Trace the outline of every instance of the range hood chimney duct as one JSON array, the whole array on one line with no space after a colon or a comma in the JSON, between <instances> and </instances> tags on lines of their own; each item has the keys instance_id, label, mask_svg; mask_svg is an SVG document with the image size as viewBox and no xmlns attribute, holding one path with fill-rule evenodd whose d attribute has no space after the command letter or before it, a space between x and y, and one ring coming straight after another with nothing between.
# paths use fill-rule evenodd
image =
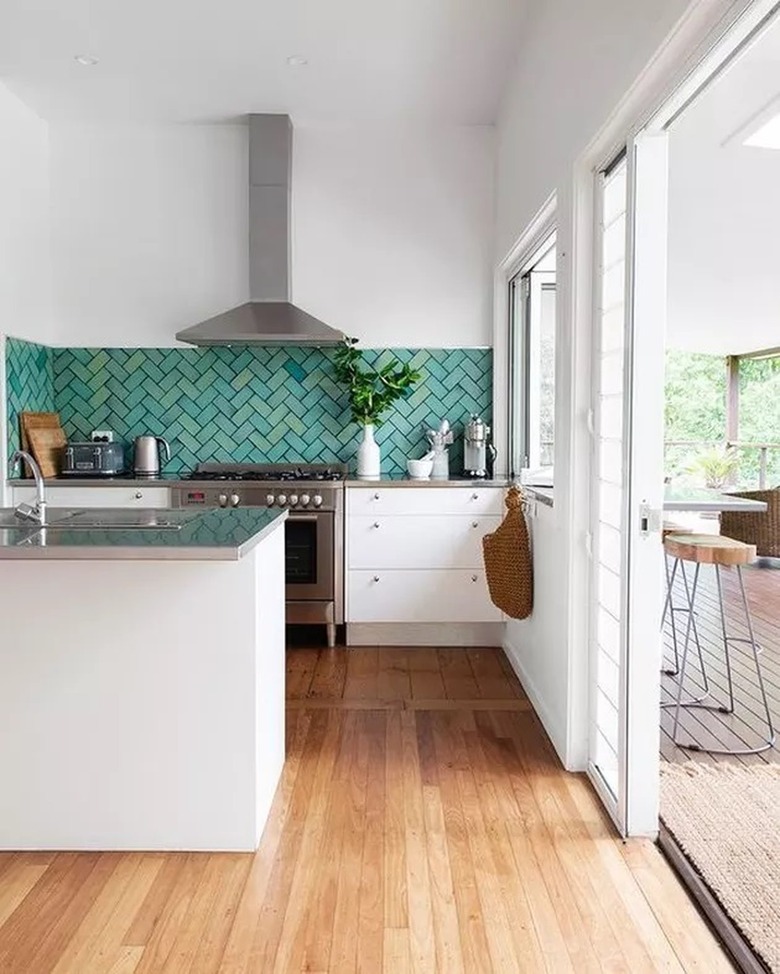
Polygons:
<instances>
[{"instance_id":1,"label":"range hood chimney duct","mask_svg":"<svg viewBox=\"0 0 780 974\"><path fill-rule=\"evenodd\" d=\"M288 115L254 114L249 116L249 271L250 301L177 333L177 340L200 346L211 345L252 344L269 345L299 344L320 346L339 344L345 335L291 303L291 181L293 129Z\"/></svg>"}]
</instances>

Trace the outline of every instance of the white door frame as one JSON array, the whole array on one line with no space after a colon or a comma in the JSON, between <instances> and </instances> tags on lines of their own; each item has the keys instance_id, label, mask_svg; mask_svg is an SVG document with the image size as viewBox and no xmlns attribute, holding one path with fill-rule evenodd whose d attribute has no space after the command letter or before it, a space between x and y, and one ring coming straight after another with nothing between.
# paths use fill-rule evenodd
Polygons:
<instances>
[{"instance_id":1,"label":"white door frame","mask_svg":"<svg viewBox=\"0 0 780 974\"><path fill-rule=\"evenodd\" d=\"M596 262L594 175L625 146L633 157L644 136L663 131L705 84L760 31L780 5L776 0L695 0L668 40L575 165L572 215L574 260L571 275L573 327L571 343L572 379L571 493L567 519L573 544L569 583L569 657L570 663L569 736L587 740L588 702L590 682L587 652L583 635L589 633L590 597L590 565L588 546L591 507L590 442L588 416L591 400L591 348L593 337L593 285ZM657 830L658 703L639 678L643 668L629 658L624 676L626 699L626 758L628 762L622 830L631 835L654 834ZM652 595L630 620L632 641L653 616L656 598ZM651 304L643 291L635 308L637 329L635 338L641 349ZM645 248L657 246L651 221L633 247L644 237ZM652 150L648 142L644 162L658 161L659 141ZM636 264L631 252L628 265ZM650 498L650 509L657 509Z\"/></svg>"}]
</instances>

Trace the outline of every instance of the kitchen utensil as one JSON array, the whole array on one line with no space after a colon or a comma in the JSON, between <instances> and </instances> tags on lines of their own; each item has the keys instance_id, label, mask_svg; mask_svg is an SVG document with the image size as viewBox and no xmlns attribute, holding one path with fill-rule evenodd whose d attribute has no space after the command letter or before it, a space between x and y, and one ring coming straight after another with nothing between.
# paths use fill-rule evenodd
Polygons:
<instances>
[{"instance_id":1,"label":"kitchen utensil","mask_svg":"<svg viewBox=\"0 0 780 974\"><path fill-rule=\"evenodd\" d=\"M116 476L124 473L125 461L124 444L117 442L93 442L69 442L63 451L61 472L65 476Z\"/></svg>"},{"instance_id":2,"label":"kitchen utensil","mask_svg":"<svg viewBox=\"0 0 780 974\"><path fill-rule=\"evenodd\" d=\"M420 480L425 479L429 479L431 475L434 463L433 458L427 459L407 459L407 470L410 478Z\"/></svg>"},{"instance_id":3,"label":"kitchen utensil","mask_svg":"<svg viewBox=\"0 0 780 974\"><path fill-rule=\"evenodd\" d=\"M464 472L467 477L483 478L488 475L488 466L495 458L496 451L490 440L491 429L477 414L472 414L464 429Z\"/></svg>"},{"instance_id":4,"label":"kitchen utensil","mask_svg":"<svg viewBox=\"0 0 780 974\"><path fill-rule=\"evenodd\" d=\"M163 462L168 462L171 458L170 446L164 438L151 435L144 435L136 438L134 448L134 472L137 476L146 477L154 477L159 476L161 468L160 455L160 448L164 450L165 458Z\"/></svg>"},{"instance_id":5,"label":"kitchen utensil","mask_svg":"<svg viewBox=\"0 0 780 974\"><path fill-rule=\"evenodd\" d=\"M66 445L67 441L64 431L60 427L55 428L28 429L28 438L30 451L38 463L43 478L54 478L59 474L63 449Z\"/></svg>"},{"instance_id":6,"label":"kitchen utensil","mask_svg":"<svg viewBox=\"0 0 780 974\"><path fill-rule=\"evenodd\" d=\"M433 466L431 476L435 479L449 479L449 460L447 446L453 442L453 434L447 419L441 421L439 430L428 430L426 435L432 447L433 457Z\"/></svg>"}]
</instances>

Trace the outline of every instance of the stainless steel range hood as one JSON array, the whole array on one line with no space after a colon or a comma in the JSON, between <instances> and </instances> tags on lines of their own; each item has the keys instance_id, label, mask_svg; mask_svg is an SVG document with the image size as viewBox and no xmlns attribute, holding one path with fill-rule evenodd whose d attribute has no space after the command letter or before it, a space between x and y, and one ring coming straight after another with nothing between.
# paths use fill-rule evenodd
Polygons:
<instances>
[{"instance_id":1,"label":"stainless steel range hood","mask_svg":"<svg viewBox=\"0 0 780 974\"><path fill-rule=\"evenodd\" d=\"M321 346L337 344L345 338L342 333L290 303L291 271L291 244L290 221L291 193L292 127L289 115L249 115L249 267L250 301L176 333L177 340L200 346L243 344L275 345L292 344Z\"/></svg>"}]
</instances>

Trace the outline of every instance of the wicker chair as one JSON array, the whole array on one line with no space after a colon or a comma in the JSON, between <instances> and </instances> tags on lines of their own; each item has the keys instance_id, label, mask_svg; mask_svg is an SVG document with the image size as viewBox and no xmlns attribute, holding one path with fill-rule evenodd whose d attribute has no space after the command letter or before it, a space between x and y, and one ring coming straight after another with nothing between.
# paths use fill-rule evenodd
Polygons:
<instances>
[{"instance_id":1,"label":"wicker chair","mask_svg":"<svg viewBox=\"0 0 780 974\"><path fill-rule=\"evenodd\" d=\"M733 496L767 502L767 512L722 512L720 532L727 537L756 546L758 556L780 558L780 487L774 489L743 492L734 492Z\"/></svg>"}]
</instances>

